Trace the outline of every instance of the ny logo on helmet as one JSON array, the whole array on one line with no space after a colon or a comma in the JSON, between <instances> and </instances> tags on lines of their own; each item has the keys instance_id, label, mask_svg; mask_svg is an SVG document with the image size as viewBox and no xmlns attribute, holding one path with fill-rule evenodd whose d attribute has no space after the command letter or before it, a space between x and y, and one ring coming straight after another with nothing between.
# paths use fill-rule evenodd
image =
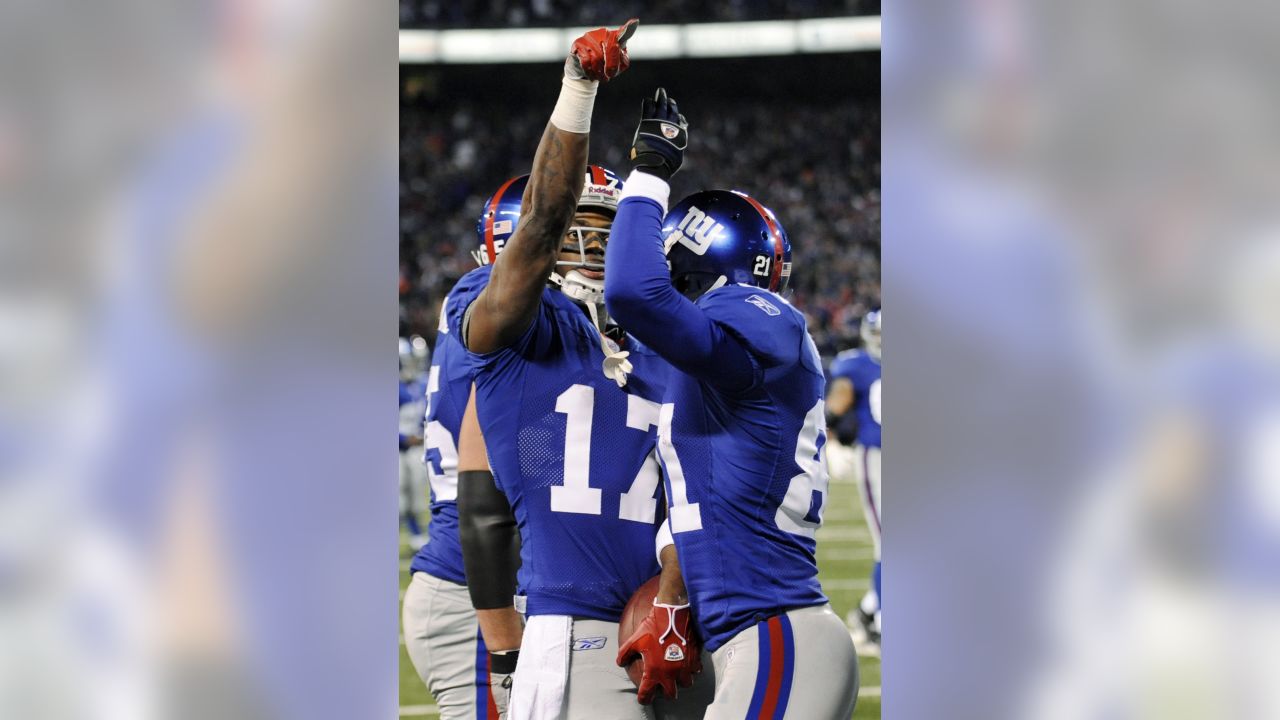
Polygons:
<instances>
[{"instance_id":1,"label":"ny logo on helmet","mask_svg":"<svg viewBox=\"0 0 1280 720\"><path fill-rule=\"evenodd\" d=\"M705 254L709 247L719 239L723 233L724 227L709 216L694 206L690 206L688 211L677 228L680 235L677 240L697 255L701 256Z\"/></svg>"}]
</instances>

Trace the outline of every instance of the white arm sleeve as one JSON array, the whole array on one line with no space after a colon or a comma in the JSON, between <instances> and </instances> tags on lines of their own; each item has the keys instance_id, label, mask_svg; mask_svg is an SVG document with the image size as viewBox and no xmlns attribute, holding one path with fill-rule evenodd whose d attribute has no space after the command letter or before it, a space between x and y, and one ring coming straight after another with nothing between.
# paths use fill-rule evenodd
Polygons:
<instances>
[{"instance_id":1,"label":"white arm sleeve","mask_svg":"<svg viewBox=\"0 0 1280 720\"><path fill-rule=\"evenodd\" d=\"M674 544L673 535L670 526L669 521L664 520L655 537L655 553L659 566L662 566L661 552L666 547Z\"/></svg>"}]
</instances>

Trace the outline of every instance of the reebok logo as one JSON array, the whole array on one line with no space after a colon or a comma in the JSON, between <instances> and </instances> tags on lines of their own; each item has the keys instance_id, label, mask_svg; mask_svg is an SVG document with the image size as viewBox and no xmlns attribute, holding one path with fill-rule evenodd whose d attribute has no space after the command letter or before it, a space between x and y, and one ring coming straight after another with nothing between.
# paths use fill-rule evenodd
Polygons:
<instances>
[{"instance_id":1,"label":"reebok logo","mask_svg":"<svg viewBox=\"0 0 1280 720\"><path fill-rule=\"evenodd\" d=\"M593 637L579 638L575 640L572 647L573 651L594 650L603 649L606 643L607 638L603 636Z\"/></svg>"},{"instance_id":2,"label":"reebok logo","mask_svg":"<svg viewBox=\"0 0 1280 720\"><path fill-rule=\"evenodd\" d=\"M781 312L777 307L763 297L754 294L745 299L745 301L757 307L770 316L779 316Z\"/></svg>"}]
</instances>

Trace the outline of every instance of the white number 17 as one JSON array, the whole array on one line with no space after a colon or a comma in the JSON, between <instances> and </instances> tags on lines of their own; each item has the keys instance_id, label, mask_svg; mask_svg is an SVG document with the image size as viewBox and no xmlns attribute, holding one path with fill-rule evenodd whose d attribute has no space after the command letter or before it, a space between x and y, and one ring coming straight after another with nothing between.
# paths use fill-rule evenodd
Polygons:
<instances>
[{"instance_id":1,"label":"white number 17","mask_svg":"<svg viewBox=\"0 0 1280 720\"><path fill-rule=\"evenodd\" d=\"M590 487L590 458L595 389L589 385L574 384L557 397L556 412L567 415L563 473L564 485L551 487L551 509L556 512L598 515L602 514L602 489ZM651 524L656 520L657 501L654 497L660 480L657 460L652 452L645 459L627 492L620 495L619 519ZM658 423L659 404L634 395L628 395L626 426L646 433Z\"/></svg>"}]
</instances>

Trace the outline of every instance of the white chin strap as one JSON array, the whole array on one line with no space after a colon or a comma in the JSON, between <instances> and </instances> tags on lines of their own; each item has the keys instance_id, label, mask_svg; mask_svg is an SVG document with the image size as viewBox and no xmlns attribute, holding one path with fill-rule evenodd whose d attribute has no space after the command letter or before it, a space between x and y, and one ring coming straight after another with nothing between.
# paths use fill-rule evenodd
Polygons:
<instances>
[{"instance_id":1,"label":"white chin strap","mask_svg":"<svg viewBox=\"0 0 1280 720\"><path fill-rule=\"evenodd\" d=\"M597 329L603 332L606 326L608 318L604 304L603 281L584 277L577 269L567 271L563 276L558 272L552 272L550 279L567 296L574 301L584 305Z\"/></svg>"}]
</instances>

